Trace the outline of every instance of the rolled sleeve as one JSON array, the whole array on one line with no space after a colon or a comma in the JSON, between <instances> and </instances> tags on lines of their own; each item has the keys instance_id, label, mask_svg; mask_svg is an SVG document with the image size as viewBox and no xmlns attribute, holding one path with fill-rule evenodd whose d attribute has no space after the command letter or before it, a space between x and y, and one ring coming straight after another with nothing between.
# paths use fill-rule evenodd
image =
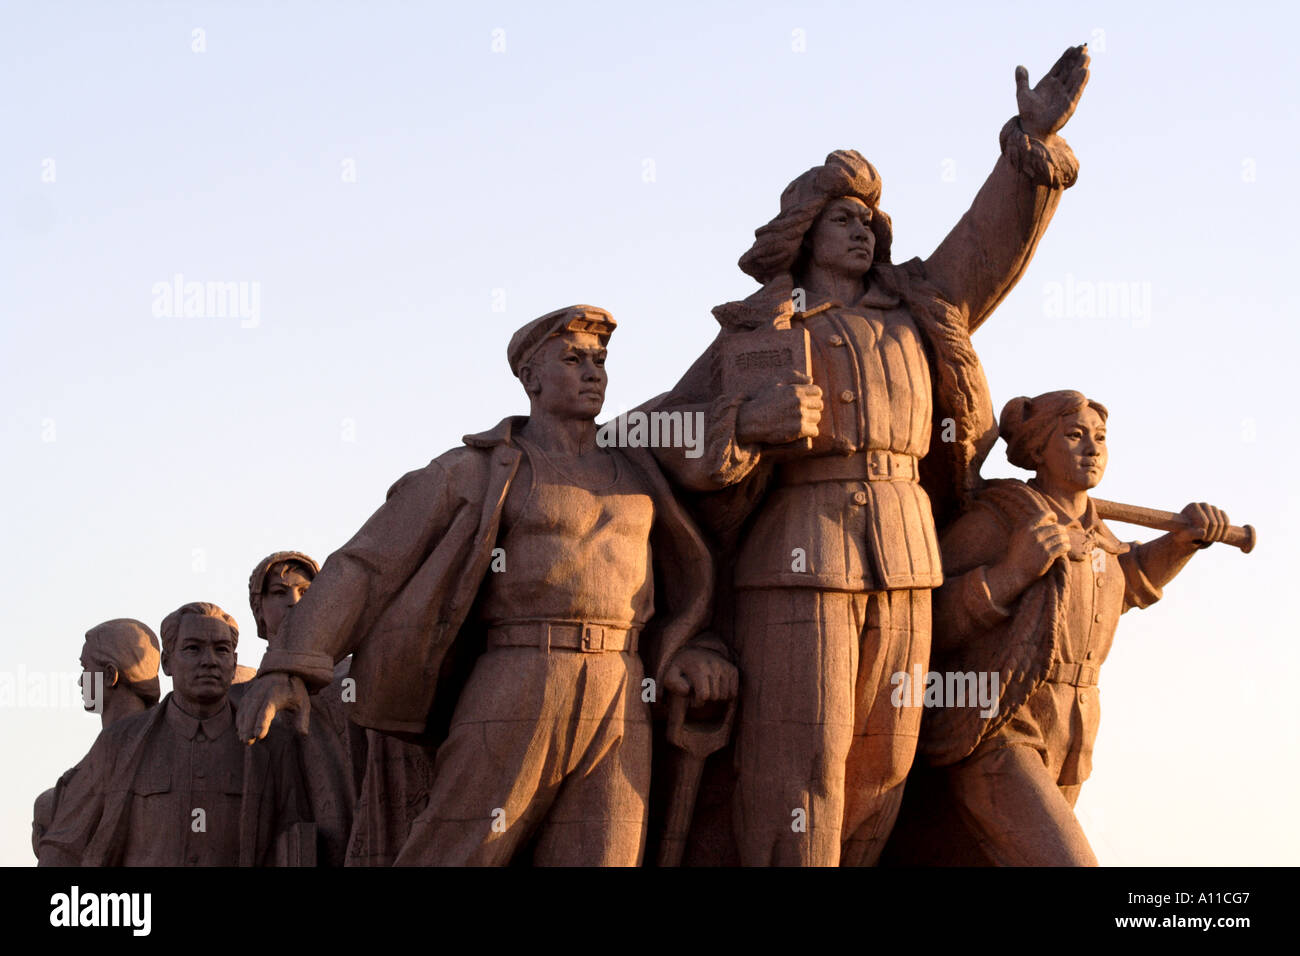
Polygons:
<instances>
[{"instance_id":1,"label":"rolled sleeve","mask_svg":"<svg viewBox=\"0 0 1300 956\"><path fill-rule=\"evenodd\" d=\"M310 686L325 686L333 680L334 662L331 654L319 652L287 650L270 650L264 656L259 669L259 674L282 672L301 677Z\"/></svg>"},{"instance_id":2,"label":"rolled sleeve","mask_svg":"<svg viewBox=\"0 0 1300 956\"><path fill-rule=\"evenodd\" d=\"M1163 589L1157 586L1149 579L1141 563L1141 549L1138 542L1133 542L1129 551L1119 556L1120 566L1124 575L1125 585L1123 612L1135 607L1140 609L1148 607L1161 599L1163 595Z\"/></svg>"},{"instance_id":3,"label":"rolled sleeve","mask_svg":"<svg viewBox=\"0 0 1300 956\"><path fill-rule=\"evenodd\" d=\"M709 483L718 488L728 487L742 480L758 463L760 457L758 446L742 444L736 436L739 411L746 398L740 395L724 395L714 401L706 414L707 428L705 443L705 455Z\"/></svg>"}]
</instances>

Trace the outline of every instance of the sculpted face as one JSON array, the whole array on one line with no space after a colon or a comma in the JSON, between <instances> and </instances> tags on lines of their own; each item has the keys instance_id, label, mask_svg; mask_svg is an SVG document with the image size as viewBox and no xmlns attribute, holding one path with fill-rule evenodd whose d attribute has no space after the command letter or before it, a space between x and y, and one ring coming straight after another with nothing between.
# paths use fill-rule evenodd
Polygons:
<instances>
[{"instance_id":1,"label":"sculpted face","mask_svg":"<svg viewBox=\"0 0 1300 956\"><path fill-rule=\"evenodd\" d=\"M178 632L170 652L164 647L162 662L163 670L172 677L175 694L184 700L202 704L210 704L225 697L234 677L236 662L236 646L228 626L218 619L194 614L186 614L180 620Z\"/></svg>"},{"instance_id":2,"label":"sculpted face","mask_svg":"<svg viewBox=\"0 0 1300 956\"><path fill-rule=\"evenodd\" d=\"M810 231L811 263L830 273L860 278L868 272L873 262L875 235L870 226L873 211L864 203L855 197L845 197L832 201L821 213Z\"/></svg>"},{"instance_id":3,"label":"sculpted face","mask_svg":"<svg viewBox=\"0 0 1300 956\"><path fill-rule=\"evenodd\" d=\"M287 610L298 602L311 584L311 579L306 576L299 567L287 563L273 566L268 572L261 603L261 612L267 636L268 644L275 639Z\"/></svg>"},{"instance_id":4,"label":"sculpted face","mask_svg":"<svg viewBox=\"0 0 1300 956\"><path fill-rule=\"evenodd\" d=\"M522 381L537 409L562 419L594 420L603 406L607 377L605 369L606 350L598 336L590 332L566 332L547 341L521 373Z\"/></svg>"},{"instance_id":5,"label":"sculpted face","mask_svg":"<svg viewBox=\"0 0 1300 956\"><path fill-rule=\"evenodd\" d=\"M1039 457L1039 473L1057 485L1075 490L1086 490L1098 486L1108 462L1105 422L1095 409L1086 407L1079 411L1061 418Z\"/></svg>"}]
</instances>

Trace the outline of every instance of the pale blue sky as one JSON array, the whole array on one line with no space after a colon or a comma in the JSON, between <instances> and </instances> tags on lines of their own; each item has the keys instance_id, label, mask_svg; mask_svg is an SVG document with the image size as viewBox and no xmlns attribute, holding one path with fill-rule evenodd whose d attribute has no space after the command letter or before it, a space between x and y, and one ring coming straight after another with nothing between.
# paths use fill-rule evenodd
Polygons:
<instances>
[{"instance_id":1,"label":"pale blue sky","mask_svg":"<svg viewBox=\"0 0 1300 956\"><path fill-rule=\"evenodd\" d=\"M1300 519L1295 442L1297 72L1291 47L1298 19L1289 4L946 4L690 3L455 6L409 3L4 3L0 39L0 184L0 414L4 673L74 677L83 632L108 617L137 616L152 625L187 600L215 600L241 621L243 663L261 658L244 586L251 567L270 550L298 548L323 559L357 529L399 475L527 405L503 358L509 333L532 317L577 301L607 307L620 322L610 350L609 413L670 387L716 332L709 308L755 288L735 265L789 180L837 148L858 148L880 169L897 260L929 253L962 213L996 158L998 130L1015 109L1013 67L1024 62L1036 82L1066 46L1089 41L1094 75L1066 135L1082 165L1026 277L975 339L999 410L1009 397L1071 386L1110 406L1111 467L1099 495L1169 510L1206 499L1260 530L1254 555L1219 546L1197 556L1160 605L1125 616L1102 676L1103 725L1078 812L1104 864L1297 863L1297 634L1289 576ZM0 792L0 863L28 864L31 800L89 748L99 724L73 707L37 707L0 705L6 781ZM258 283L259 319L155 317L153 287L180 273L189 281ZM1080 299L1055 315L1055 291L1095 289L1130 282L1140 304L1123 315L1088 316ZM1012 475L999 445L985 474Z\"/></svg>"}]
</instances>

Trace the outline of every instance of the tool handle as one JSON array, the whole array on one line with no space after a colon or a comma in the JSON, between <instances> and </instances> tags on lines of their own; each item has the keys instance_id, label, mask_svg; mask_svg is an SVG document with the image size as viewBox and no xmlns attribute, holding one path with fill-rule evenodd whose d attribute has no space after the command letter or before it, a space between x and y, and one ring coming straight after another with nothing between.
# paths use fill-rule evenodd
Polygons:
<instances>
[{"instance_id":1,"label":"tool handle","mask_svg":"<svg viewBox=\"0 0 1300 956\"><path fill-rule=\"evenodd\" d=\"M1187 523L1180 514L1093 498L1099 517L1105 520L1114 520L1166 531L1178 531L1187 528ZM1239 526L1230 526L1223 542L1239 548L1244 553L1250 553L1256 545L1256 531L1251 525Z\"/></svg>"}]
</instances>

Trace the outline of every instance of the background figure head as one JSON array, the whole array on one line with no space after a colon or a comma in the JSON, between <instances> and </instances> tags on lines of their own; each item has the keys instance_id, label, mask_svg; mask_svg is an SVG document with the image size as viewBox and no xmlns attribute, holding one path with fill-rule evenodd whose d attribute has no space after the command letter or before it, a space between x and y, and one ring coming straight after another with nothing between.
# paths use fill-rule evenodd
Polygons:
<instances>
[{"instance_id":1,"label":"background figure head","mask_svg":"<svg viewBox=\"0 0 1300 956\"><path fill-rule=\"evenodd\" d=\"M519 378L530 398L531 414L565 420L593 421L603 406L607 377L604 367L607 343L617 324L609 313L593 306L575 305L549 313L525 325L512 336L506 352L512 372Z\"/></svg>"},{"instance_id":2,"label":"background figure head","mask_svg":"<svg viewBox=\"0 0 1300 956\"><path fill-rule=\"evenodd\" d=\"M161 626L162 652L162 670L172 678L175 695L184 709L193 716L205 716L215 712L225 700L235 672L238 627L234 619L215 604L194 601L167 615Z\"/></svg>"},{"instance_id":3,"label":"background figure head","mask_svg":"<svg viewBox=\"0 0 1300 956\"><path fill-rule=\"evenodd\" d=\"M836 200L848 198L865 208L870 217L867 223L872 249L867 264L891 262L892 226L889 217L880 209L881 179L873 166L855 150L836 150L828 155L824 164L809 170L792 181L782 193L778 216L755 231L755 242L739 261L741 270L765 284L783 273L792 274L797 282L811 258L820 218Z\"/></svg>"},{"instance_id":4,"label":"background figure head","mask_svg":"<svg viewBox=\"0 0 1300 956\"><path fill-rule=\"evenodd\" d=\"M254 568L249 580L249 601L254 618L258 637L271 642L278 633L286 611L300 600L319 571L318 563L306 554L294 551L280 551L267 556Z\"/></svg>"},{"instance_id":5,"label":"background figure head","mask_svg":"<svg viewBox=\"0 0 1300 956\"><path fill-rule=\"evenodd\" d=\"M114 719L156 705L160 696L159 678L160 646L158 638L147 625L135 619L113 619L97 625L86 632L81 654L83 700L86 710L104 715L104 726L108 726Z\"/></svg>"},{"instance_id":6,"label":"background figure head","mask_svg":"<svg viewBox=\"0 0 1300 956\"><path fill-rule=\"evenodd\" d=\"M1018 467L1036 471L1039 481L1050 487L1073 493L1093 488L1101 481L1109 459L1105 438L1108 411L1105 406L1074 390L1061 390L1042 394L1034 398L1018 397L1006 403L1000 421L1000 434L1007 441L1007 459Z\"/></svg>"}]
</instances>

